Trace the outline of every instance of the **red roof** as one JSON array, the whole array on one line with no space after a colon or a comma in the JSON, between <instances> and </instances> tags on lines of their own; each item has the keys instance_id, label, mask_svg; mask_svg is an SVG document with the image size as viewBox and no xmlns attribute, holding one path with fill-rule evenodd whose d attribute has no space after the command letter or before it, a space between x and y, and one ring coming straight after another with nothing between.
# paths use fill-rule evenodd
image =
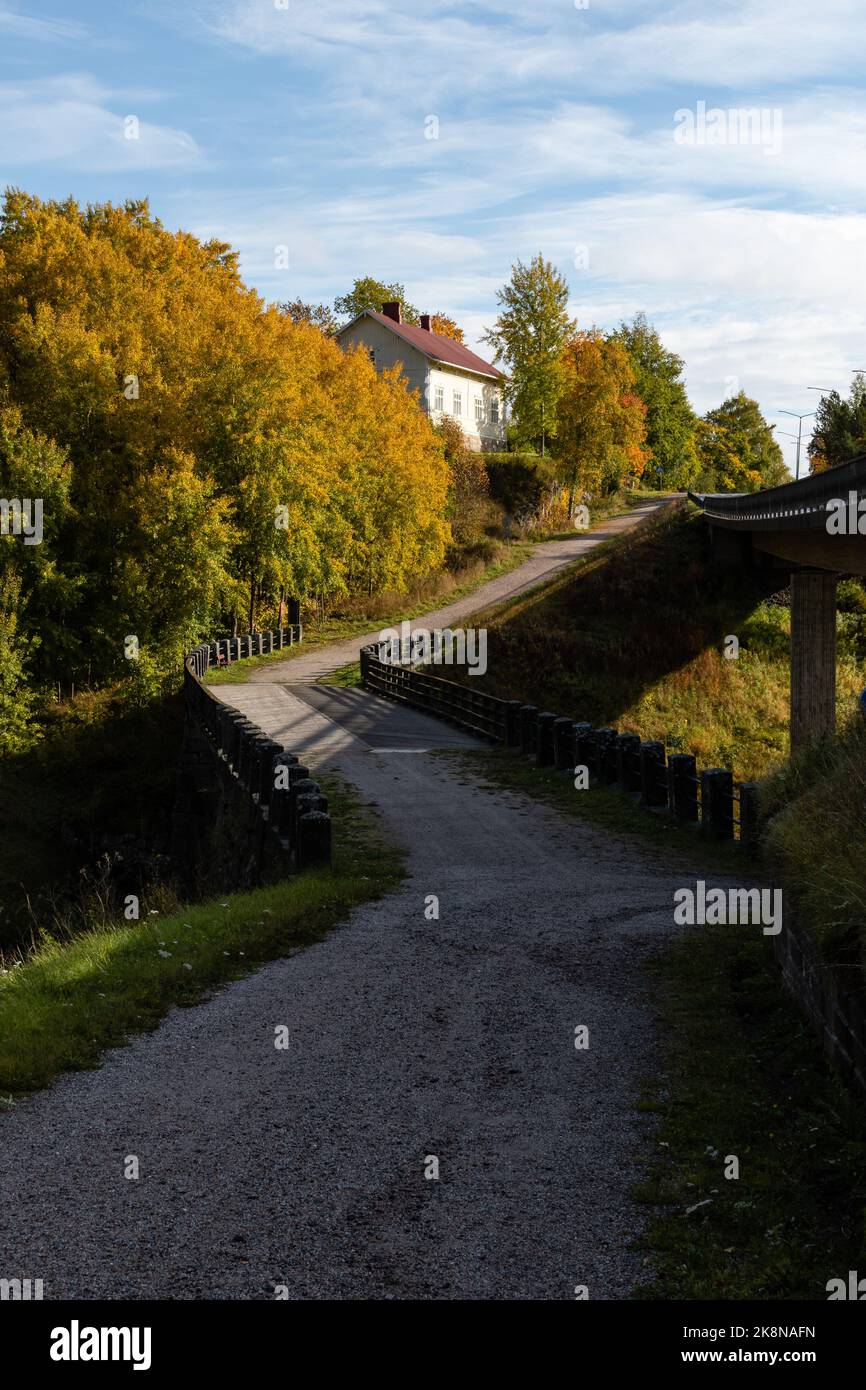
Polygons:
<instances>
[{"instance_id":1,"label":"red roof","mask_svg":"<svg viewBox=\"0 0 866 1390\"><path fill-rule=\"evenodd\" d=\"M478 374L496 378L504 378L504 373L485 361L455 340L403 322L399 323L379 311L367 310L367 314L429 357L441 362Z\"/></svg>"}]
</instances>

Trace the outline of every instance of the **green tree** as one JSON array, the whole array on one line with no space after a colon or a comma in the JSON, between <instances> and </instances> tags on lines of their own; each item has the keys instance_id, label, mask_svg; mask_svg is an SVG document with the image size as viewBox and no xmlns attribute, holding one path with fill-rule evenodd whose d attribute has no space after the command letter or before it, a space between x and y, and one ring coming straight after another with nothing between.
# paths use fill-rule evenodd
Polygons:
<instances>
[{"instance_id":1,"label":"green tree","mask_svg":"<svg viewBox=\"0 0 866 1390\"><path fill-rule=\"evenodd\" d=\"M577 326L567 310L569 291L567 282L540 253L527 265L518 260L512 268L511 281L496 294L500 311L494 326L483 335L483 340L495 350L495 361L504 363L509 376L504 392L514 415L515 440L519 447L530 445L553 433L561 384L562 350Z\"/></svg>"},{"instance_id":2,"label":"green tree","mask_svg":"<svg viewBox=\"0 0 866 1390\"><path fill-rule=\"evenodd\" d=\"M807 446L811 470L814 474L839 465L866 451L866 377L858 372L853 381L849 397L846 401L835 391L821 398L816 413L812 437Z\"/></svg>"},{"instance_id":3,"label":"green tree","mask_svg":"<svg viewBox=\"0 0 866 1390\"><path fill-rule=\"evenodd\" d=\"M13 574L0 572L0 755L24 751L33 740L32 723L35 701L34 693L28 686L25 659L27 644L17 631L18 624L17 611L20 595L20 580Z\"/></svg>"},{"instance_id":4,"label":"green tree","mask_svg":"<svg viewBox=\"0 0 866 1390\"><path fill-rule=\"evenodd\" d=\"M419 321L419 314L417 309L407 301L404 286L398 283L387 284L372 277L363 277L354 280L352 291L335 299L334 308L337 315L350 321L365 310L381 311L384 302L400 302L403 321L416 326Z\"/></svg>"},{"instance_id":5,"label":"green tree","mask_svg":"<svg viewBox=\"0 0 866 1390\"><path fill-rule=\"evenodd\" d=\"M661 489L685 489L695 480L699 465L695 440L697 419L688 400L682 374L684 364L681 358L664 347L657 331L648 321L645 314L639 312L630 325L623 321L611 339L620 343L629 354L635 375L635 390L647 407L646 430L653 461L648 473Z\"/></svg>"},{"instance_id":6,"label":"green tree","mask_svg":"<svg viewBox=\"0 0 866 1390\"><path fill-rule=\"evenodd\" d=\"M778 485L791 480L780 448L756 401L748 397L741 391L704 416L698 428L698 454L707 490L749 492Z\"/></svg>"}]
</instances>

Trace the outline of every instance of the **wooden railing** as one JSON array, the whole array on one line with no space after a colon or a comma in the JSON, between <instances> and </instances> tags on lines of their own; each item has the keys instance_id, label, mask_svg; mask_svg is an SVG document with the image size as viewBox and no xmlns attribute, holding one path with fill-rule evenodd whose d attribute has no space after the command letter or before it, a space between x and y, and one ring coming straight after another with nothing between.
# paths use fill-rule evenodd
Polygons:
<instances>
[{"instance_id":1,"label":"wooden railing","mask_svg":"<svg viewBox=\"0 0 866 1390\"><path fill-rule=\"evenodd\" d=\"M585 766L591 785L615 786L634 797L645 809L668 815L681 824L693 824L715 839L738 842L745 851L755 852L758 838L757 784L735 783L731 771L719 768L698 770L694 755L669 751L663 743L609 727L596 728L519 701L495 697L404 664L381 660L377 645L360 651L361 681L367 690L406 704L533 758L537 764L571 772Z\"/></svg>"},{"instance_id":2,"label":"wooden railing","mask_svg":"<svg viewBox=\"0 0 866 1390\"><path fill-rule=\"evenodd\" d=\"M215 755L249 796L271 834L275 836L286 855L286 871L299 870L331 861L331 824L327 800L297 755L290 753L237 710L217 699L202 679L208 669L223 664L219 658L223 653L227 660L243 659L233 655L238 649L236 643L270 639L263 651L278 651L300 639L299 627L201 645L186 654L183 686L188 716L205 735Z\"/></svg>"}]
</instances>

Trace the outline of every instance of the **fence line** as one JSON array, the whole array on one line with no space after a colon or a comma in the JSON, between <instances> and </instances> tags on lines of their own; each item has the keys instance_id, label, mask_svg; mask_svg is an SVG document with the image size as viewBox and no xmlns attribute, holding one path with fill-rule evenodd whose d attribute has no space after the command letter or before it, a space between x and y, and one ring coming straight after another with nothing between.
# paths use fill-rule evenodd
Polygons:
<instances>
[{"instance_id":1,"label":"fence line","mask_svg":"<svg viewBox=\"0 0 866 1390\"><path fill-rule=\"evenodd\" d=\"M213 752L248 795L271 834L275 835L286 856L287 872L301 870L331 861L331 823L327 799L297 755L285 751L282 746L237 710L217 699L203 682L204 674L213 667L220 667L250 655L282 650L303 638L300 625L202 644L187 653L184 664L184 692L187 714L205 736Z\"/></svg>"},{"instance_id":2,"label":"fence line","mask_svg":"<svg viewBox=\"0 0 866 1390\"><path fill-rule=\"evenodd\" d=\"M736 841L745 852L755 852L758 836L757 783L735 784L730 770L718 768L697 770L695 755L668 751L663 743L606 727L597 728L518 701L491 696L458 683L380 659L377 645L362 649L360 657L362 684L369 690L420 709L497 743L533 757L539 766L550 766L563 771L585 766L594 785L615 786L637 798L645 809L669 815L682 825L692 823L714 839Z\"/></svg>"}]
</instances>

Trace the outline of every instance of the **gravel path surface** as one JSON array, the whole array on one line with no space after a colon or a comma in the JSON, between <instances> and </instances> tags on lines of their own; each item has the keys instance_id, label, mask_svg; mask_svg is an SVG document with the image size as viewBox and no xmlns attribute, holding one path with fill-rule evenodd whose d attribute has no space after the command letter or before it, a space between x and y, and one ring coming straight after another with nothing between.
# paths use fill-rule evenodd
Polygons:
<instances>
[{"instance_id":1,"label":"gravel path surface","mask_svg":"<svg viewBox=\"0 0 866 1390\"><path fill-rule=\"evenodd\" d=\"M232 985L197 1009L175 1011L157 1031L111 1053L101 1071L68 1077L2 1119L0 1234L4 1273L44 1278L46 1297L267 1298L283 1283L294 1297L567 1298L583 1283L593 1298L623 1298L642 1273L642 1259L626 1249L644 1217L628 1198L637 1135L632 1095L654 1044L638 970L645 951L671 930L673 878L627 846L514 795L484 790L431 754L377 753L352 741L336 759L348 778L388 810L388 822L413 847L410 879L385 901L361 908L328 940ZM590 1027L590 1049L577 1052L572 1034L579 1023ZM122 1177L127 1154L140 1158L140 1180ZM425 1156L439 1157L440 1180L424 1179ZM289 1027L290 1048L275 1050L274 1027ZM440 899L439 921L424 919L428 894Z\"/></svg>"},{"instance_id":2,"label":"gravel path surface","mask_svg":"<svg viewBox=\"0 0 866 1390\"><path fill-rule=\"evenodd\" d=\"M633 1102L642 1073L652 1069L653 1031L644 996L640 963L672 930L673 892L684 877L634 845L570 820L516 793L486 788L454 761L381 739L372 747L345 724L274 682L217 689L318 768L338 767L409 851L409 877L381 903L362 906L329 939L229 986L199 1008L174 1011L157 1031L109 1054L100 1071L69 1076L1 1118L0 1276L43 1278L46 1297L271 1299L279 1284L299 1298L573 1298L576 1285L587 1285L591 1299L622 1299L646 1273L643 1257L628 1248L646 1216L629 1198L640 1137ZM284 1023L289 1029L289 1050L274 1048L274 1029ZM141 1160L139 1181L122 1176L130 1153ZM573 1046L576 1026L589 1026L589 1049ZM424 1178L430 1155L439 1159L439 1180ZM438 920L424 915L429 894L439 898ZM383 710L370 727L388 733Z\"/></svg>"}]
</instances>

